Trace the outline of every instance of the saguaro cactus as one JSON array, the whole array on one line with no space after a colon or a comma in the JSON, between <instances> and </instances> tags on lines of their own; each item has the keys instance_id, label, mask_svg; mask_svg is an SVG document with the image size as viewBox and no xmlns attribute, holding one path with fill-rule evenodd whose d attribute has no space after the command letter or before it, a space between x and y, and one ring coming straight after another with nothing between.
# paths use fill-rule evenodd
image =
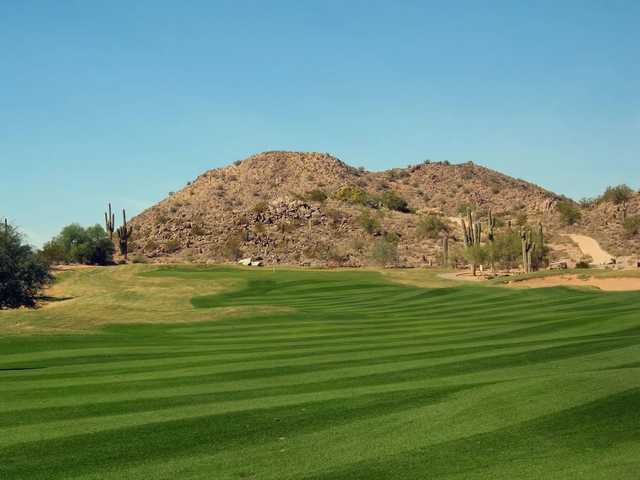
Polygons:
<instances>
[{"instance_id":1,"label":"saguaro cactus","mask_svg":"<svg viewBox=\"0 0 640 480\"><path fill-rule=\"evenodd\" d=\"M520 232L522 248L522 253L523 269L524 273L530 273L532 270L532 254L535 249L536 243L532 238L531 230L523 228Z\"/></svg>"},{"instance_id":2,"label":"saguaro cactus","mask_svg":"<svg viewBox=\"0 0 640 480\"><path fill-rule=\"evenodd\" d=\"M463 217L461 220L464 236L464 244L466 249L480 247L482 232L482 226L480 222L475 221L473 214L470 210L467 215L467 223ZM473 260L470 265L474 276L476 275L477 265Z\"/></svg>"},{"instance_id":3,"label":"saguaro cactus","mask_svg":"<svg viewBox=\"0 0 640 480\"><path fill-rule=\"evenodd\" d=\"M108 212L105 212L105 226L106 230L109 235L111 240L113 240L113 236L115 229L115 215L116 214L112 213L111 203L109 203L108 206Z\"/></svg>"},{"instance_id":4,"label":"saguaro cactus","mask_svg":"<svg viewBox=\"0 0 640 480\"><path fill-rule=\"evenodd\" d=\"M449 264L449 236L447 232L444 232L443 236L442 237L442 265L446 268Z\"/></svg>"},{"instance_id":5,"label":"saguaro cactus","mask_svg":"<svg viewBox=\"0 0 640 480\"><path fill-rule=\"evenodd\" d=\"M496 226L496 220L493 215L491 210L489 210L488 217L487 239L491 244L491 266L492 274L494 275L496 274L495 265L494 254L495 250L494 248L495 234L494 230Z\"/></svg>"},{"instance_id":6,"label":"saguaro cactus","mask_svg":"<svg viewBox=\"0 0 640 480\"><path fill-rule=\"evenodd\" d=\"M119 227L116 231L118 237L119 243L119 249L122 256L127 260L128 256L128 243L131 237L132 233L132 227L128 227L126 219L126 212L123 208L123 225Z\"/></svg>"}]
</instances>

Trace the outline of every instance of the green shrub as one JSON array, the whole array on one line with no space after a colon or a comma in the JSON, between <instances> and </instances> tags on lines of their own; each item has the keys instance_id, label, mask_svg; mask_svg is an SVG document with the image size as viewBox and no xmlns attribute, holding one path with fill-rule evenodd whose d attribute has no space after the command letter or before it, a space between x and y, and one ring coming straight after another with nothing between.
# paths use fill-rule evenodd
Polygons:
<instances>
[{"instance_id":1,"label":"green shrub","mask_svg":"<svg viewBox=\"0 0 640 480\"><path fill-rule=\"evenodd\" d=\"M49 264L44 261L42 257L36 254L30 246L23 242L23 238L13 226L4 223L0 228L0 309L7 308L17 308L23 306L31 307L35 306L37 297L43 288L51 282L53 278L50 273Z\"/></svg>"},{"instance_id":2,"label":"green shrub","mask_svg":"<svg viewBox=\"0 0 640 480\"><path fill-rule=\"evenodd\" d=\"M428 215L420 219L416 228L416 232L419 238L437 239L441 234L451 231L449 225L438 216L434 215Z\"/></svg>"},{"instance_id":3,"label":"green shrub","mask_svg":"<svg viewBox=\"0 0 640 480\"><path fill-rule=\"evenodd\" d=\"M236 236L233 236L228 238L223 246L222 253L225 258L231 260L239 260L242 256L241 242L240 238Z\"/></svg>"},{"instance_id":4,"label":"green shrub","mask_svg":"<svg viewBox=\"0 0 640 480\"><path fill-rule=\"evenodd\" d=\"M392 191L387 191L382 195L381 200L381 204L388 209L407 213L411 211L410 210L407 201L394 192Z\"/></svg>"},{"instance_id":5,"label":"green shrub","mask_svg":"<svg viewBox=\"0 0 640 480\"><path fill-rule=\"evenodd\" d=\"M178 241L174 239L171 239L165 243L165 251L168 253L174 253L180 249L180 245Z\"/></svg>"},{"instance_id":6,"label":"green shrub","mask_svg":"<svg viewBox=\"0 0 640 480\"><path fill-rule=\"evenodd\" d=\"M624 203L630 200L634 192L629 186L622 184L623 185L612 186L608 187L599 199L600 201L607 202L611 202L617 205Z\"/></svg>"},{"instance_id":7,"label":"green shrub","mask_svg":"<svg viewBox=\"0 0 640 480\"><path fill-rule=\"evenodd\" d=\"M635 216L628 216L625 220L623 225L626 234L630 237L637 235L640 231L640 214Z\"/></svg>"},{"instance_id":8,"label":"green shrub","mask_svg":"<svg viewBox=\"0 0 640 480\"><path fill-rule=\"evenodd\" d=\"M306 193L304 198L308 201L320 202L321 203L327 200L327 194L323 191L318 189L314 189L314 190L309 191Z\"/></svg>"},{"instance_id":9,"label":"green shrub","mask_svg":"<svg viewBox=\"0 0 640 480\"><path fill-rule=\"evenodd\" d=\"M358 220L360 225L367 233L372 234L379 233L381 226L379 219L374 216L367 210L363 210Z\"/></svg>"},{"instance_id":10,"label":"green shrub","mask_svg":"<svg viewBox=\"0 0 640 480\"><path fill-rule=\"evenodd\" d=\"M577 205L571 201L567 200L562 200L557 205L557 209L560 215L562 222L566 225L573 225L577 223L581 218L581 213Z\"/></svg>"},{"instance_id":11,"label":"green shrub","mask_svg":"<svg viewBox=\"0 0 640 480\"><path fill-rule=\"evenodd\" d=\"M348 186L350 185L341 187L338 191L335 192L334 197L337 200L356 205L360 205L370 207L377 208L378 202L376 199L363 189L355 186Z\"/></svg>"},{"instance_id":12,"label":"green shrub","mask_svg":"<svg viewBox=\"0 0 640 480\"><path fill-rule=\"evenodd\" d=\"M257 214L264 213L268 210L268 205L266 201L261 201L257 203L252 207L252 211Z\"/></svg>"},{"instance_id":13,"label":"green shrub","mask_svg":"<svg viewBox=\"0 0 640 480\"><path fill-rule=\"evenodd\" d=\"M397 264L399 259L398 252L398 241L393 241L387 238L379 238L374 243L371 255L372 260L376 263L382 266L393 265Z\"/></svg>"}]
</instances>

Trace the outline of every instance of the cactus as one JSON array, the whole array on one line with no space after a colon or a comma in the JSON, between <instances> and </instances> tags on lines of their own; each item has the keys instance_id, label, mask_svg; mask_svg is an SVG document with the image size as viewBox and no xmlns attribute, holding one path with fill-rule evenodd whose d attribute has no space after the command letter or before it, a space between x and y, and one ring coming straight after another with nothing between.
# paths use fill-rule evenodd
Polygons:
<instances>
[{"instance_id":1,"label":"cactus","mask_svg":"<svg viewBox=\"0 0 640 480\"><path fill-rule=\"evenodd\" d=\"M123 208L123 225L119 227L116 231L118 237L119 243L119 249L125 260L127 260L128 256L128 243L131 237L132 233L132 227L128 227L126 219L126 212Z\"/></svg>"},{"instance_id":2,"label":"cactus","mask_svg":"<svg viewBox=\"0 0 640 480\"><path fill-rule=\"evenodd\" d=\"M464 242L465 248L479 247L481 243L482 230L482 226L480 222L476 222L472 213L469 209L467 216L467 223L462 217L461 222L464 235ZM475 262L471 262L471 267L473 275L476 275L477 264Z\"/></svg>"},{"instance_id":3,"label":"cactus","mask_svg":"<svg viewBox=\"0 0 640 480\"><path fill-rule=\"evenodd\" d=\"M109 202L108 207L108 212L105 212L105 224L106 230L109 235L111 240L113 240L113 236L115 229L115 216L112 212L111 204Z\"/></svg>"},{"instance_id":4,"label":"cactus","mask_svg":"<svg viewBox=\"0 0 640 480\"><path fill-rule=\"evenodd\" d=\"M522 251L523 269L524 273L530 273L532 270L532 254L536 246L536 242L532 240L531 230L523 228L520 232L522 247Z\"/></svg>"},{"instance_id":5,"label":"cactus","mask_svg":"<svg viewBox=\"0 0 640 480\"><path fill-rule=\"evenodd\" d=\"M495 239L495 234L494 230L496 226L496 220L493 215L491 210L489 210L488 217L487 239L491 244L492 249L491 250L491 266L492 274L495 275L496 273L494 257L494 250L493 246Z\"/></svg>"},{"instance_id":6,"label":"cactus","mask_svg":"<svg viewBox=\"0 0 640 480\"><path fill-rule=\"evenodd\" d=\"M448 233L445 232L443 237L442 238L442 262L444 267L447 267L449 264L449 238Z\"/></svg>"}]
</instances>

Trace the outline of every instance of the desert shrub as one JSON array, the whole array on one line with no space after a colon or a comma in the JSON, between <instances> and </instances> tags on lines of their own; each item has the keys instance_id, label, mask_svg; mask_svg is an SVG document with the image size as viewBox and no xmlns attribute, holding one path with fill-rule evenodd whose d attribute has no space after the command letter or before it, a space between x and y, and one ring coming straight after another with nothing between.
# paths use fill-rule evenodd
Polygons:
<instances>
[{"instance_id":1,"label":"desert shrub","mask_svg":"<svg viewBox=\"0 0 640 480\"><path fill-rule=\"evenodd\" d=\"M145 264L149 262L149 259L143 255L139 254L135 254L137 255L133 255L131 258L132 263L137 264Z\"/></svg>"},{"instance_id":2,"label":"desert shrub","mask_svg":"<svg viewBox=\"0 0 640 480\"><path fill-rule=\"evenodd\" d=\"M589 269L591 266L589 262L585 260L582 260L576 263L576 268L579 269Z\"/></svg>"},{"instance_id":3,"label":"desert shrub","mask_svg":"<svg viewBox=\"0 0 640 480\"><path fill-rule=\"evenodd\" d=\"M168 222L168 216L163 212L159 212L155 217L154 222L156 225L160 225L164 224Z\"/></svg>"},{"instance_id":4,"label":"desert shrub","mask_svg":"<svg viewBox=\"0 0 640 480\"><path fill-rule=\"evenodd\" d=\"M380 231L381 225L379 219L373 215L367 210L363 210L358 220L360 225L366 232L370 234L374 234Z\"/></svg>"},{"instance_id":5,"label":"desert shrub","mask_svg":"<svg viewBox=\"0 0 640 480\"><path fill-rule=\"evenodd\" d=\"M441 233L449 232L449 225L438 216L434 215L427 215L419 220L416 228L416 232L419 238L424 238L435 239L439 237Z\"/></svg>"},{"instance_id":6,"label":"desert shrub","mask_svg":"<svg viewBox=\"0 0 640 480\"><path fill-rule=\"evenodd\" d=\"M403 212L409 212L410 210L407 201L396 193L392 191L387 191L382 195L381 200L381 204L388 209Z\"/></svg>"},{"instance_id":7,"label":"desert shrub","mask_svg":"<svg viewBox=\"0 0 640 480\"><path fill-rule=\"evenodd\" d=\"M171 239L166 242L164 248L167 253L174 253L180 249L180 246L179 242L175 239Z\"/></svg>"},{"instance_id":8,"label":"desert shrub","mask_svg":"<svg viewBox=\"0 0 640 480\"><path fill-rule=\"evenodd\" d=\"M398 242L388 238L384 237L378 239L374 242L371 254L371 259L376 263L382 266L393 265L397 264L399 259L398 250Z\"/></svg>"},{"instance_id":9,"label":"desert shrub","mask_svg":"<svg viewBox=\"0 0 640 480\"><path fill-rule=\"evenodd\" d=\"M241 241L238 236L230 236L226 241L223 246L222 251L223 256L227 259L236 261L242 257Z\"/></svg>"},{"instance_id":10,"label":"desert shrub","mask_svg":"<svg viewBox=\"0 0 640 480\"><path fill-rule=\"evenodd\" d=\"M31 247L24 242L22 236L13 226L6 224L0 227L0 309L7 308L15 308L23 306L31 307L35 306L37 297L43 288L52 281L49 266Z\"/></svg>"},{"instance_id":11,"label":"desert shrub","mask_svg":"<svg viewBox=\"0 0 640 480\"><path fill-rule=\"evenodd\" d=\"M252 207L252 211L257 214L264 213L268 210L268 205L266 201L261 201L257 203Z\"/></svg>"},{"instance_id":12,"label":"desert shrub","mask_svg":"<svg viewBox=\"0 0 640 480\"><path fill-rule=\"evenodd\" d=\"M318 189L314 189L314 190L309 191L305 194L305 198L307 201L324 202L327 198L327 194L322 190Z\"/></svg>"},{"instance_id":13,"label":"desert shrub","mask_svg":"<svg viewBox=\"0 0 640 480\"><path fill-rule=\"evenodd\" d=\"M143 250L148 251L153 251L158 249L159 247L158 243L155 240L151 239L148 241L147 241L143 248Z\"/></svg>"},{"instance_id":14,"label":"desert shrub","mask_svg":"<svg viewBox=\"0 0 640 480\"><path fill-rule=\"evenodd\" d=\"M348 255L342 252L334 245L330 243L318 242L303 251L303 255L309 259L313 259L340 264L345 263L348 259Z\"/></svg>"},{"instance_id":15,"label":"desert shrub","mask_svg":"<svg viewBox=\"0 0 640 480\"><path fill-rule=\"evenodd\" d=\"M589 208L593 207L596 203L597 199L586 197L582 197L578 202L579 205L583 208Z\"/></svg>"},{"instance_id":16,"label":"desert shrub","mask_svg":"<svg viewBox=\"0 0 640 480\"><path fill-rule=\"evenodd\" d=\"M557 205L557 209L560 215L562 222L566 225L573 225L577 223L581 218L581 212L576 204L569 200L561 200Z\"/></svg>"},{"instance_id":17,"label":"desert shrub","mask_svg":"<svg viewBox=\"0 0 640 480\"><path fill-rule=\"evenodd\" d=\"M630 237L637 235L640 231L640 214L635 216L628 216L624 221L623 226L626 234Z\"/></svg>"},{"instance_id":18,"label":"desert shrub","mask_svg":"<svg viewBox=\"0 0 640 480\"><path fill-rule=\"evenodd\" d=\"M522 227L526 226L528 223L528 217L526 213L527 212L521 212L517 214L515 222L516 225Z\"/></svg>"},{"instance_id":19,"label":"desert shrub","mask_svg":"<svg viewBox=\"0 0 640 480\"><path fill-rule=\"evenodd\" d=\"M378 207L378 201L363 189L355 186L348 186L350 185L341 187L338 191L335 192L334 197L337 200L356 205L359 205L371 207Z\"/></svg>"},{"instance_id":20,"label":"desert shrub","mask_svg":"<svg viewBox=\"0 0 640 480\"><path fill-rule=\"evenodd\" d=\"M467 216L469 212L473 212L476 210L476 206L472 204L468 203L461 203L456 209L456 213L461 216Z\"/></svg>"},{"instance_id":21,"label":"desert shrub","mask_svg":"<svg viewBox=\"0 0 640 480\"><path fill-rule=\"evenodd\" d=\"M629 186L623 184L621 185L613 186L609 186L601 196L598 201L607 202L611 202L617 205L624 203L630 200L634 192Z\"/></svg>"},{"instance_id":22,"label":"desert shrub","mask_svg":"<svg viewBox=\"0 0 640 480\"><path fill-rule=\"evenodd\" d=\"M345 213L337 209L327 209L326 211L325 209L325 214L330 220L334 226L339 224L343 222L345 218Z\"/></svg>"},{"instance_id":23,"label":"desert shrub","mask_svg":"<svg viewBox=\"0 0 640 480\"><path fill-rule=\"evenodd\" d=\"M38 254L43 261L50 265L60 264L65 263L66 260L65 251L62 245L58 242L53 240L44 244Z\"/></svg>"},{"instance_id":24,"label":"desert shrub","mask_svg":"<svg viewBox=\"0 0 640 480\"><path fill-rule=\"evenodd\" d=\"M192 226L191 232L192 234L197 236L201 236L206 234L206 232L203 226L199 224L196 224Z\"/></svg>"},{"instance_id":25,"label":"desert shrub","mask_svg":"<svg viewBox=\"0 0 640 480\"><path fill-rule=\"evenodd\" d=\"M96 265L106 265L112 263L115 249L114 245L101 225L84 228L78 224L72 224L63 228L61 233L45 244L41 252L42 258L49 258L52 262L63 263L72 263Z\"/></svg>"},{"instance_id":26,"label":"desert shrub","mask_svg":"<svg viewBox=\"0 0 640 480\"><path fill-rule=\"evenodd\" d=\"M489 261L489 250L487 246L479 245L473 245L465 248L464 253L465 258L469 263L477 266L486 264L487 261Z\"/></svg>"}]
</instances>

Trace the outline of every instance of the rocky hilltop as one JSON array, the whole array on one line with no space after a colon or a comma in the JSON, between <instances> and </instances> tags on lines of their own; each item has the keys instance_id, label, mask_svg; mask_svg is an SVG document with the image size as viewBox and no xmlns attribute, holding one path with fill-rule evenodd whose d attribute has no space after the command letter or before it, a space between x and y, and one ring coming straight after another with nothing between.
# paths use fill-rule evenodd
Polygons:
<instances>
[{"instance_id":1,"label":"rocky hilltop","mask_svg":"<svg viewBox=\"0 0 640 480\"><path fill-rule=\"evenodd\" d=\"M209 170L180 190L133 219L134 235L133 250L135 255L157 260L231 261L241 256L261 257L268 264L359 266L370 263L372 246L376 238L391 234L398 239L400 262L407 265L422 265L439 259L440 239L424 235L418 224L427 216L437 216L451 227L453 246L459 241L457 218L467 206L472 206L481 214L490 210L505 221L543 222L552 238L563 229L556 206L562 197L538 186L471 163L453 165L446 162L429 162L381 172L372 172L350 166L329 154L317 153L275 151L258 154L223 168ZM585 213L585 229L593 234L607 213L595 209ZM580 224L570 230L580 230Z\"/></svg>"}]
</instances>

